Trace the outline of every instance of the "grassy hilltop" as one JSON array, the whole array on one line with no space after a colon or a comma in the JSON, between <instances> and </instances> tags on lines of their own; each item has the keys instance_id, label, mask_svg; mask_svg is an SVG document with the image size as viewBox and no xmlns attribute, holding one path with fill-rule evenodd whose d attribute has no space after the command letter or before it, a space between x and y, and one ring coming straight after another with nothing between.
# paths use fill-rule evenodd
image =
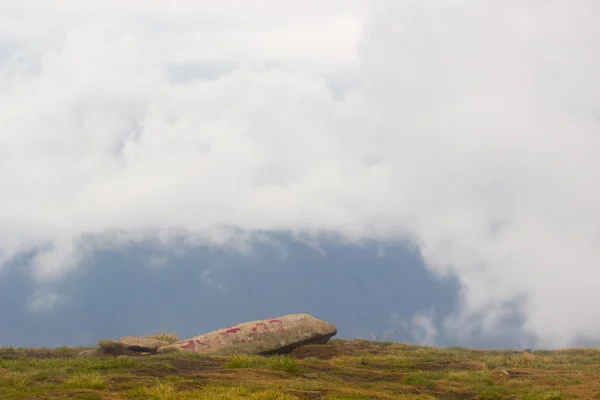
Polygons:
<instances>
[{"instance_id":1,"label":"grassy hilltop","mask_svg":"<svg viewBox=\"0 0 600 400\"><path fill-rule=\"evenodd\" d=\"M576 349L556 351L487 351L456 348L434 348L381 342L332 340L328 345L303 346L290 355L269 357L253 356L209 357L192 354L175 354L146 356L76 357L82 349L63 348L51 349L28 349L0 348L0 399L73 399L78 400L123 399L212 399L233 400L242 399L265 400L320 399L420 399L504 399L549 400L574 398L585 399L600 398L600 349Z\"/></svg>"}]
</instances>

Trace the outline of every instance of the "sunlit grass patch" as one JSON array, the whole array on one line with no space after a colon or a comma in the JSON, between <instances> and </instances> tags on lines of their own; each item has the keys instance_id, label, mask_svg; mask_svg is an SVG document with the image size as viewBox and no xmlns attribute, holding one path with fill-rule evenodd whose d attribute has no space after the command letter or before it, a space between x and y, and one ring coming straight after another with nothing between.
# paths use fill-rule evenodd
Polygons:
<instances>
[{"instance_id":1,"label":"sunlit grass patch","mask_svg":"<svg viewBox=\"0 0 600 400\"><path fill-rule=\"evenodd\" d=\"M201 389L190 391L179 391L176 386L171 383L166 383L158 382L154 385L149 387L141 387L130 390L124 394L129 398L134 399L138 398L152 400L236 400L240 399L255 400L298 400L296 396L271 389L253 392L240 385L234 386L208 385Z\"/></svg>"},{"instance_id":2,"label":"sunlit grass patch","mask_svg":"<svg viewBox=\"0 0 600 400\"><path fill-rule=\"evenodd\" d=\"M564 394L557 390L535 390L537 391L532 391L524 393L522 397L523 400L562 400L566 398Z\"/></svg>"},{"instance_id":3,"label":"sunlit grass patch","mask_svg":"<svg viewBox=\"0 0 600 400\"><path fill-rule=\"evenodd\" d=\"M109 386L105 378L97 374L79 374L71 376L62 383L65 388L78 389L104 390Z\"/></svg>"},{"instance_id":4,"label":"sunlit grass patch","mask_svg":"<svg viewBox=\"0 0 600 400\"><path fill-rule=\"evenodd\" d=\"M137 387L129 390L124 393L128 397L136 398L155 399L159 400L171 398L172 395L176 394L177 388L173 383L169 382L161 382L157 380L157 381L154 385Z\"/></svg>"},{"instance_id":5,"label":"sunlit grass patch","mask_svg":"<svg viewBox=\"0 0 600 400\"><path fill-rule=\"evenodd\" d=\"M451 381L458 382L473 384L478 383L484 383L489 384L493 383L492 374L488 371L453 371L448 373L447 379Z\"/></svg>"},{"instance_id":6,"label":"sunlit grass patch","mask_svg":"<svg viewBox=\"0 0 600 400\"><path fill-rule=\"evenodd\" d=\"M12 371L5 369L0 369L0 387L25 387L31 384L32 380L31 377L31 373L25 372Z\"/></svg>"},{"instance_id":7,"label":"sunlit grass patch","mask_svg":"<svg viewBox=\"0 0 600 400\"><path fill-rule=\"evenodd\" d=\"M3 368L0 368L0 388L5 387L25 387L36 384L42 384L49 381L58 380L58 378L64 375L63 371L58 370L40 369L41 370L33 369L11 370Z\"/></svg>"},{"instance_id":8,"label":"sunlit grass patch","mask_svg":"<svg viewBox=\"0 0 600 400\"><path fill-rule=\"evenodd\" d=\"M295 358L285 355L279 355L266 357L251 355L232 355L225 364L225 368L242 368L263 369L280 370L296 374L300 372L298 362Z\"/></svg>"}]
</instances>

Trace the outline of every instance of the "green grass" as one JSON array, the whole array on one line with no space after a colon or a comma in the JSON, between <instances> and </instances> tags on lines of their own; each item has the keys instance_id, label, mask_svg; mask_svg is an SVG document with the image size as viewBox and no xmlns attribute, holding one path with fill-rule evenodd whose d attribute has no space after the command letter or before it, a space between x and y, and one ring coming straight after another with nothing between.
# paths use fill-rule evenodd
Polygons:
<instances>
[{"instance_id":1,"label":"green grass","mask_svg":"<svg viewBox=\"0 0 600 400\"><path fill-rule=\"evenodd\" d=\"M70 376L64 381L63 386L66 388L80 389L103 390L107 388L108 386L106 379L102 376L98 374L80 374Z\"/></svg>"},{"instance_id":2,"label":"green grass","mask_svg":"<svg viewBox=\"0 0 600 400\"><path fill-rule=\"evenodd\" d=\"M417 386L429 389L435 389L437 386L434 380L426 376L419 374L414 375L409 375L402 379L402 383L409 385Z\"/></svg>"},{"instance_id":3,"label":"green grass","mask_svg":"<svg viewBox=\"0 0 600 400\"><path fill-rule=\"evenodd\" d=\"M175 353L145 356L76 357L82 349L67 348L47 349L0 348L0 400L27 399L79 399L83 400L152 399L180 400L195 399L228 399L280 400L321 398L325 400L392 399L430 400L435 399L497 399L550 400L600 398L597 382L600 375L600 351L593 349L572 349L557 351L487 351L458 348L435 348L384 342L332 340L329 344L321 346L306 346L289 355L267 356L242 355L211 357L188 353Z\"/></svg>"},{"instance_id":4,"label":"green grass","mask_svg":"<svg viewBox=\"0 0 600 400\"><path fill-rule=\"evenodd\" d=\"M557 390L539 391L540 390L536 391L528 392L523 395L523 400L562 400L566 398L564 394Z\"/></svg>"},{"instance_id":5,"label":"green grass","mask_svg":"<svg viewBox=\"0 0 600 400\"><path fill-rule=\"evenodd\" d=\"M242 386L230 386L208 385L201 389L190 391L180 391L174 384L157 382L153 386L136 388L125 393L126 397L133 399L139 398L143 399L160 400L223 400L249 399L258 400L297 400L297 397L272 390L267 390L252 392Z\"/></svg>"},{"instance_id":6,"label":"green grass","mask_svg":"<svg viewBox=\"0 0 600 400\"><path fill-rule=\"evenodd\" d=\"M225 364L227 368L265 369L274 370L280 370L295 374L299 373L300 369L298 365L298 361L293 357L285 355L280 355L268 357L265 357L253 355L234 355L229 358Z\"/></svg>"}]
</instances>

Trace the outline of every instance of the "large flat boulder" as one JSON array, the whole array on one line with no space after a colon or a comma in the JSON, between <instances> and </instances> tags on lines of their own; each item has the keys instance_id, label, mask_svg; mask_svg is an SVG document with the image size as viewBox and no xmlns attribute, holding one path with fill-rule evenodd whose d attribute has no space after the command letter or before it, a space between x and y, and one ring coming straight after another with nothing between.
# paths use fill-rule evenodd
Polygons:
<instances>
[{"instance_id":1,"label":"large flat boulder","mask_svg":"<svg viewBox=\"0 0 600 400\"><path fill-rule=\"evenodd\" d=\"M332 324L318 319L306 314L293 314L280 317L246 322L181 341L165 346L159 347L157 353L176 351L186 351L201 354L225 355L232 354L256 354L263 355L288 353L301 346L309 344L325 344L329 339L337 334L337 328Z\"/></svg>"}]
</instances>

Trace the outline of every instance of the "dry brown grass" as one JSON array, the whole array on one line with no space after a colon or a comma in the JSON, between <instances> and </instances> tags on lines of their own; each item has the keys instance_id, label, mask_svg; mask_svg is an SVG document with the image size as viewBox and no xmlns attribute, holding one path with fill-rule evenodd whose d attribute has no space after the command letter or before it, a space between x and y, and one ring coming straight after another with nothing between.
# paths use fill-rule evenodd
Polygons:
<instances>
[{"instance_id":1,"label":"dry brown grass","mask_svg":"<svg viewBox=\"0 0 600 400\"><path fill-rule=\"evenodd\" d=\"M146 338L160 340L165 341L170 343L174 343L180 341L179 337L176 333L172 332L168 332L164 330L152 334L148 335L147 334Z\"/></svg>"}]
</instances>

